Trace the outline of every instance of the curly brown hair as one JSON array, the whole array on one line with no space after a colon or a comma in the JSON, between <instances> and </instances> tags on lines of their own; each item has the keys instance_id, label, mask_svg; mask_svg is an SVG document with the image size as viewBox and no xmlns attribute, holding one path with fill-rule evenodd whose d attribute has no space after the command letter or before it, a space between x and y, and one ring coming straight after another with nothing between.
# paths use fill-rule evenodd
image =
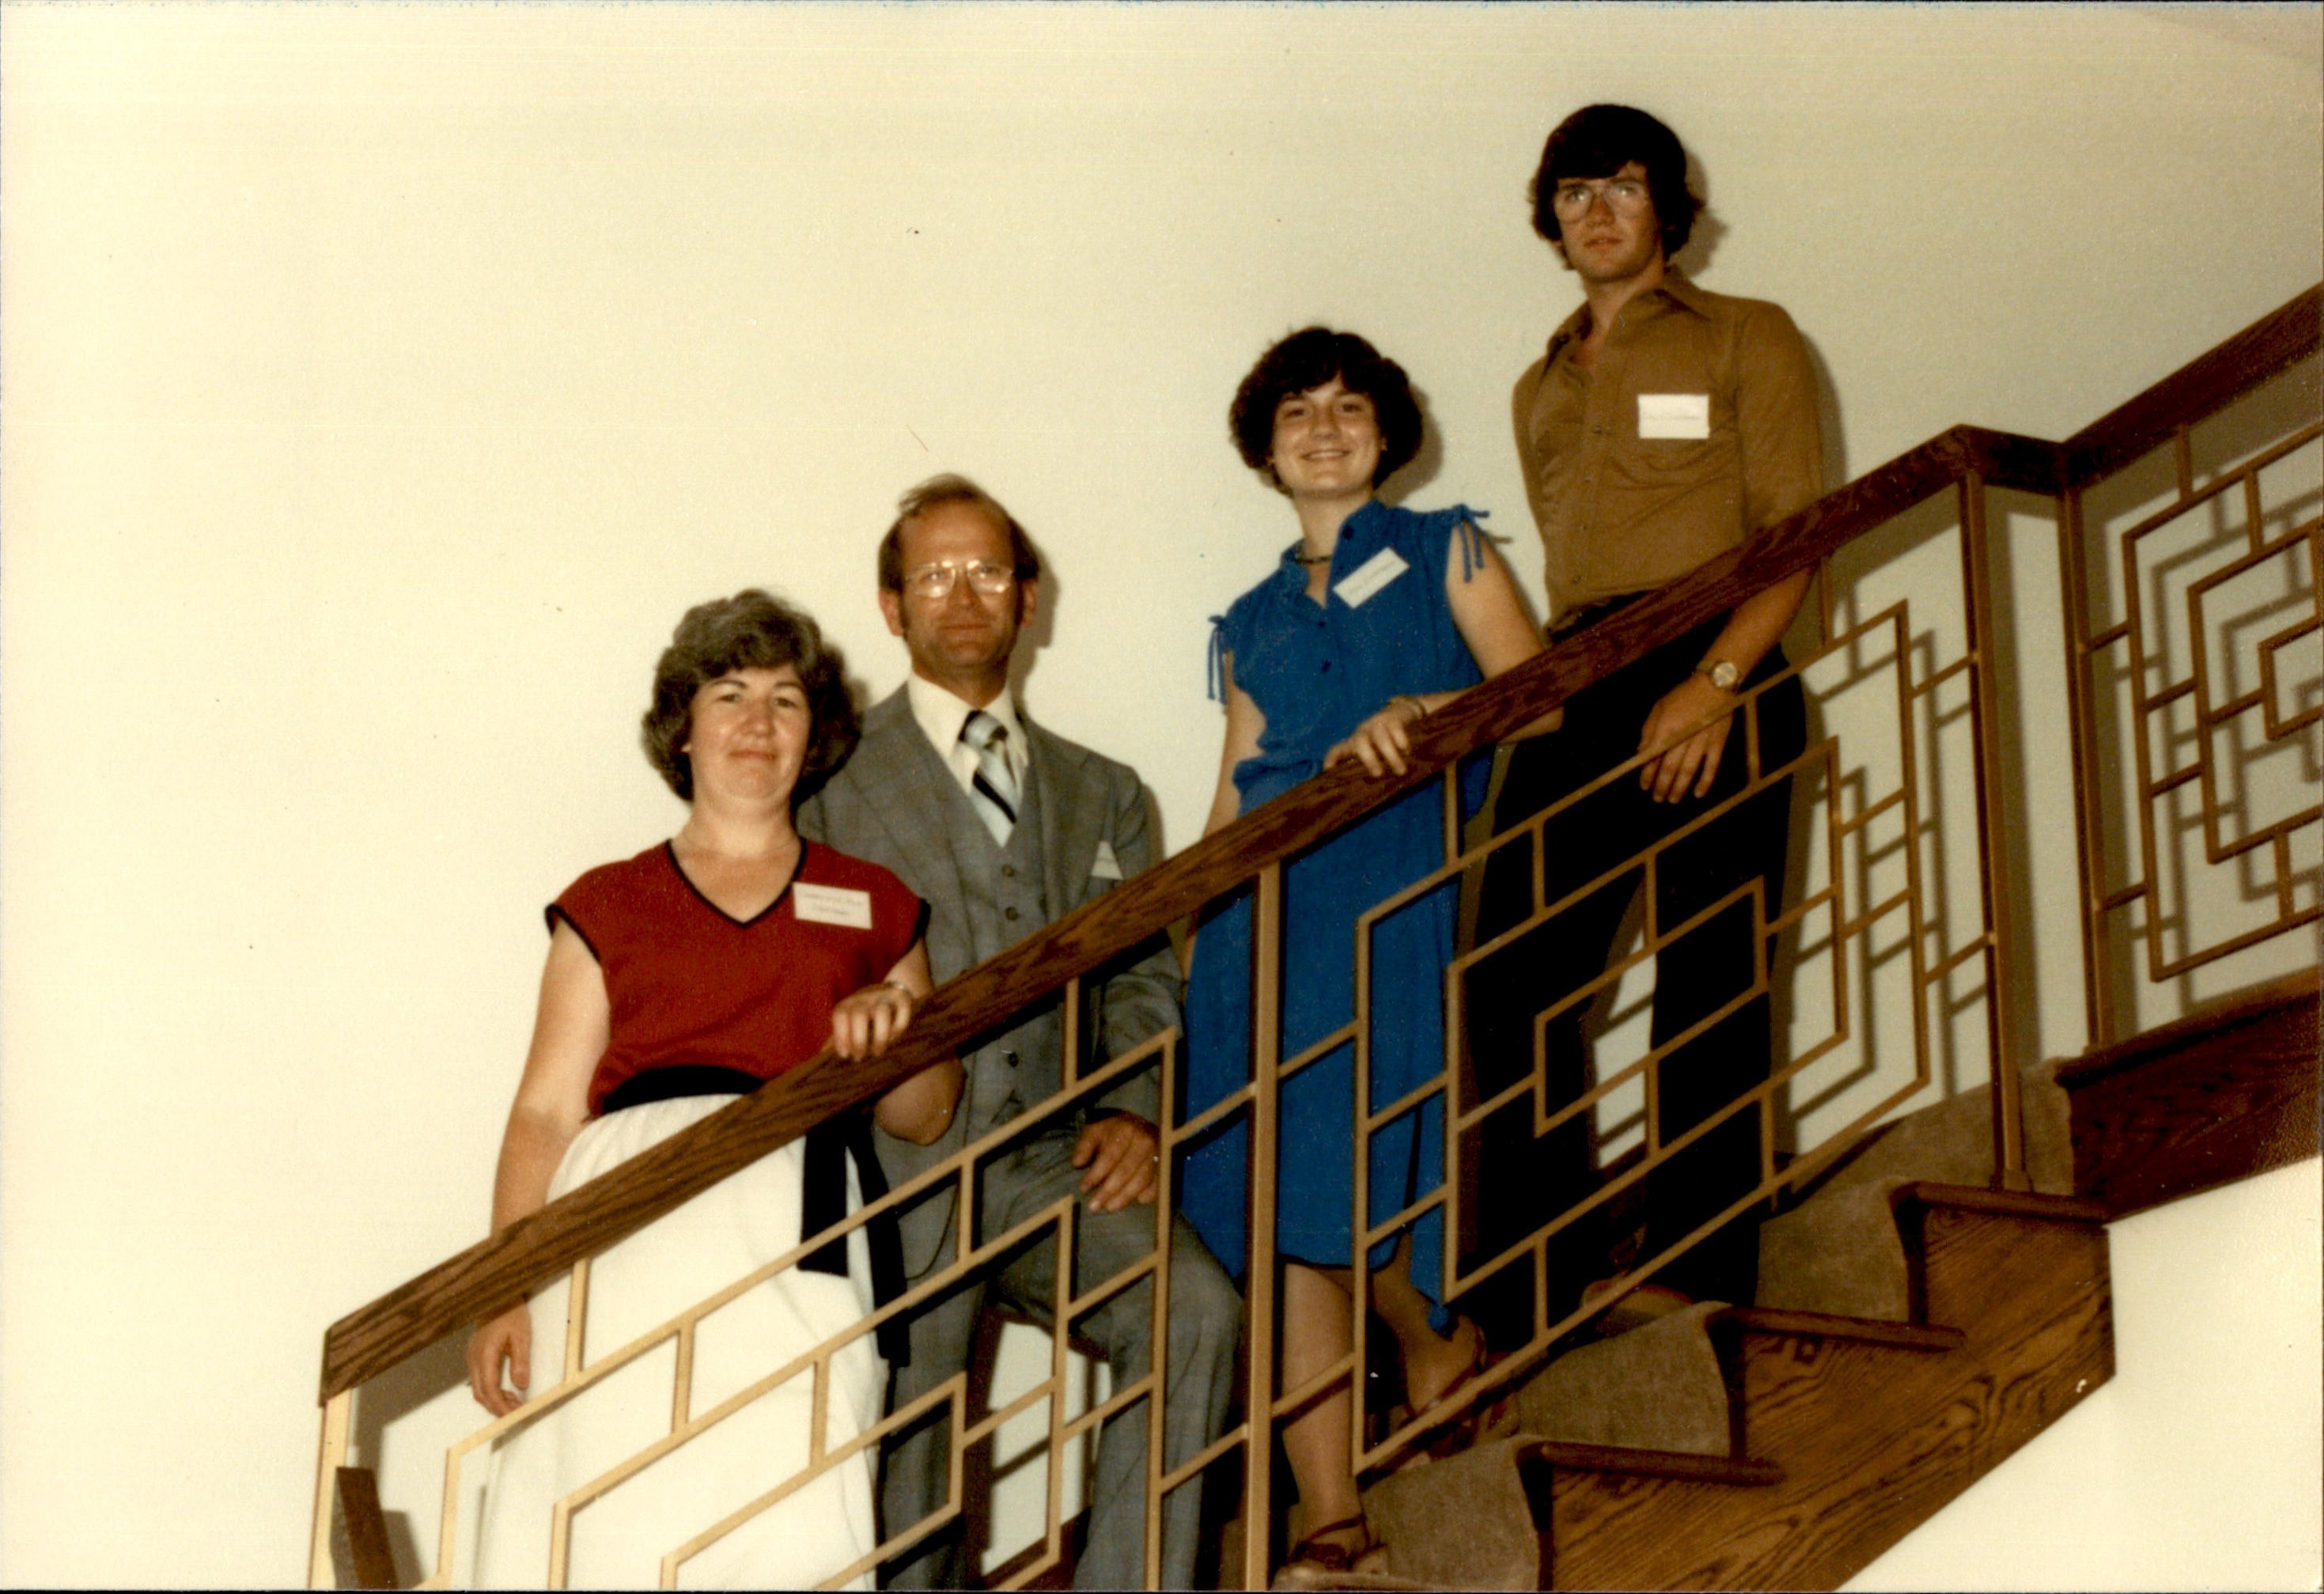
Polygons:
<instances>
[{"instance_id":1,"label":"curly brown hair","mask_svg":"<svg viewBox=\"0 0 2324 1594\"><path fill-rule=\"evenodd\" d=\"M1230 407L1230 434L1245 463L1283 491L1270 464L1277 407L1284 398L1313 390L1337 377L1347 390L1370 399L1381 438L1381 453L1372 477L1376 487L1416 456L1423 438L1423 418L1405 371L1359 335L1314 326L1287 336L1268 349L1240 384Z\"/></svg>"},{"instance_id":2,"label":"curly brown hair","mask_svg":"<svg viewBox=\"0 0 2324 1594\"><path fill-rule=\"evenodd\" d=\"M694 784L689 756L682 750L689 736L692 698L707 683L738 669L794 668L807 694L810 716L808 745L794 803L808 794L851 753L860 736L860 718L845 684L844 658L835 647L825 641L814 619L760 588L695 605L682 617L656 668L650 705L642 719L641 738L647 758L680 799L691 802Z\"/></svg>"}]
</instances>

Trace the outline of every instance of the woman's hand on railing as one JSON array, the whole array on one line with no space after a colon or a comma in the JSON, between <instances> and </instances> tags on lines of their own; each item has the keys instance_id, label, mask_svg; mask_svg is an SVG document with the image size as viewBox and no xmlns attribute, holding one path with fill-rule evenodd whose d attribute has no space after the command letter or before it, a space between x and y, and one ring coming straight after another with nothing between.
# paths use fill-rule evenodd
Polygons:
<instances>
[{"instance_id":1,"label":"woman's hand on railing","mask_svg":"<svg viewBox=\"0 0 2324 1594\"><path fill-rule=\"evenodd\" d=\"M1406 727L1429 713L1429 705L1416 696L1400 695L1361 723L1351 735L1328 751L1323 762L1326 769L1351 758L1360 762L1368 774L1376 778L1389 773L1400 776L1406 772L1406 756L1411 749Z\"/></svg>"},{"instance_id":2,"label":"woman's hand on railing","mask_svg":"<svg viewBox=\"0 0 2324 1594\"><path fill-rule=\"evenodd\" d=\"M899 982L884 981L861 989L840 1000L833 1009L831 1045L835 1053L852 1061L881 1055L908 1030L918 1004L915 993Z\"/></svg>"},{"instance_id":3,"label":"woman's hand on railing","mask_svg":"<svg viewBox=\"0 0 2324 1594\"><path fill-rule=\"evenodd\" d=\"M933 991L925 941L917 941L881 981L845 997L834 1008L832 1049L841 1058L853 1062L879 1055L892 1046L909 1027L920 1003ZM946 1057L920 1070L885 1092L873 1106L874 1119L886 1132L915 1144L931 1145L945 1133L956 1109L964 1078L958 1057Z\"/></svg>"},{"instance_id":4,"label":"woman's hand on railing","mask_svg":"<svg viewBox=\"0 0 2324 1594\"><path fill-rule=\"evenodd\" d=\"M521 1405L530 1387L530 1317L528 1306L521 1301L478 1326L472 1333L466 1354L471 1392L476 1401L495 1416L506 1415ZM503 1363L513 1392L503 1386Z\"/></svg>"}]
</instances>

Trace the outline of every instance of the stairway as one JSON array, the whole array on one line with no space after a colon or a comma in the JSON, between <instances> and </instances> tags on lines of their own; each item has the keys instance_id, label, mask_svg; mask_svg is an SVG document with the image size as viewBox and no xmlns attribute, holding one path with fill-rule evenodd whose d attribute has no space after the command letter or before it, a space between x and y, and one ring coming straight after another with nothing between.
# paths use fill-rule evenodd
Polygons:
<instances>
[{"instance_id":1,"label":"stairway","mask_svg":"<svg viewBox=\"0 0 2324 1594\"><path fill-rule=\"evenodd\" d=\"M2312 972L2262 988L2126 1046L2025 1073L2029 1194L1993 1190L1986 1092L1969 1092L1888 1126L1763 1230L1759 1303L1747 1309L1707 1303L1554 1359L1519 1389L1520 1435L1385 1477L1363 1499L1373 1533L1390 1548L1388 1574L1338 1580L1345 1588L1831 1588L1845 1581L2113 1375L2113 1349L2106 1220L2156 1198L2157 1180L2137 1170L2171 1157L2172 1194L2199 1186L2178 1173L2190 1145L2201 1148L2205 1186L2316 1153L2316 990ZM2128 1099L2147 1103L2131 1121L2146 1161L2116 1125Z\"/></svg>"}]
</instances>

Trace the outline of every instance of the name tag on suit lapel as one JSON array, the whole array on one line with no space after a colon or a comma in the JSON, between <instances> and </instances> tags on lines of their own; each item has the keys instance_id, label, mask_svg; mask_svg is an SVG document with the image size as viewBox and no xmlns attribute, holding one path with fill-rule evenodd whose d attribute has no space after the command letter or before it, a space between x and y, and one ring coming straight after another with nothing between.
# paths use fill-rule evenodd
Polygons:
<instances>
[{"instance_id":1,"label":"name tag on suit lapel","mask_svg":"<svg viewBox=\"0 0 2324 1594\"><path fill-rule=\"evenodd\" d=\"M1092 878L1119 881L1126 878L1109 840L1099 839L1090 874Z\"/></svg>"},{"instance_id":2,"label":"name tag on suit lapel","mask_svg":"<svg viewBox=\"0 0 2324 1594\"><path fill-rule=\"evenodd\" d=\"M1352 571L1332 589L1350 608L1359 607L1409 568L1408 563L1392 548L1384 548Z\"/></svg>"},{"instance_id":3,"label":"name tag on suit lapel","mask_svg":"<svg viewBox=\"0 0 2324 1594\"><path fill-rule=\"evenodd\" d=\"M1710 433L1708 394L1694 393L1642 393L1637 396L1638 416L1638 436L1640 439L1708 439Z\"/></svg>"},{"instance_id":4,"label":"name tag on suit lapel","mask_svg":"<svg viewBox=\"0 0 2324 1594\"><path fill-rule=\"evenodd\" d=\"M872 924L871 898L865 890L794 881L791 890L794 916L800 921L862 929L870 929Z\"/></svg>"}]
</instances>

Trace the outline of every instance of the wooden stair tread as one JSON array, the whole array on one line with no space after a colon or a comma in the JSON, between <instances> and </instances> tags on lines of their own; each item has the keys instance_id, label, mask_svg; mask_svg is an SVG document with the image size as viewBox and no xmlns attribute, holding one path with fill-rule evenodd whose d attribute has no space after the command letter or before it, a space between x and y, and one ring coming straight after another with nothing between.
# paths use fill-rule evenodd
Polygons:
<instances>
[{"instance_id":1,"label":"wooden stair tread","mask_svg":"<svg viewBox=\"0 0 2324 1594\"><path fill-rule=\"evenodd\" d=\"M1960 1349L1967 1343L1966 1335L1959 1329L1786 1309L1736 1307L1729 1310L1720 1320L1748 1332L1812 1336L1928 1352L1943 1352Z\"/></svg>"},{"instance_id":2,"label":"wooden stair tread","mask_svg":"<svg viewBox=\"0 0 2324 1594\"><path fill-rule=\"evenodd\" d=\"M2264 1019L2282 1009L2319 1005L2318 972L2312 968L2262 983L2246 991L2202 1006L2179 1019L2057 1064L2053 1073L2057 1084L2070 1091L2180 1049L2220 1030Z\"/></svg>"},{"instance_id":3,"label":"wooden stair tread","mask_svg":"<svg viewBox=\"0 0 2324 1594\"><path fill-rule=\"evenodd\" d=\"M1784 1482L1784 1470L1772 1462L1745 1458L1720 1457L1625 1447L1528 1439L1520 1441L1528 1454L1554 1467L1637 1477L1748 1487L1767 1487Z\"/></svg>"},{"instance_id":4,"label":"wooden stair tread","mask_svg":"<svg viewBox=\"0 0 2324 1594\"><path fill-rule=\"evenodd\" d=\"M2075 1197L1917 1181L1898 1189L1891 1200L1899 1209L1908 1206L1936 1207L1995 1215L2069 1222L2104 1224L2112 1215L2106 1204Z\"/></svg>"},{"instance_id":5,"label":"wooden stair tread","mask_svg":"<svg viewBox=\"0 0 2324 1594\"><path fill-rule=\"evenodd\" d=\"M2318 1156L2324 1078L2319 1076L2319 1007L2314 970L2273 981L2127 1041L2092 1052L2053 1071L2069 1101L2075 1191L2122 1216Z\"/></svg>"}]
</instances>

